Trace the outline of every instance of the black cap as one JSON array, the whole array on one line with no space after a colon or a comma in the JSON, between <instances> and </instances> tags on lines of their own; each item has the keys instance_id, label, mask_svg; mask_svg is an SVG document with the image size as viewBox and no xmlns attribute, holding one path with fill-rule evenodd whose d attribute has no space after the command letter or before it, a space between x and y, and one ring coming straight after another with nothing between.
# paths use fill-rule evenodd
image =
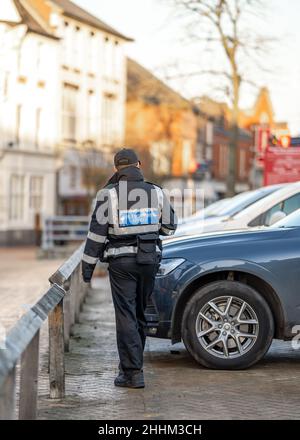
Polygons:
<instances>
[{"instance_id":1,"label":"black cap","mask_svg":"<svg viewBox=\"0 0 300 440\"><path fill-rule=\"evenodd\" d=\"M131 165L136 164L140 162L137 155L134 150L125 148L123 148L123 149L117 152L114 157L114 165L117 167L123 165Z\"/></svg>"}]
</instances>

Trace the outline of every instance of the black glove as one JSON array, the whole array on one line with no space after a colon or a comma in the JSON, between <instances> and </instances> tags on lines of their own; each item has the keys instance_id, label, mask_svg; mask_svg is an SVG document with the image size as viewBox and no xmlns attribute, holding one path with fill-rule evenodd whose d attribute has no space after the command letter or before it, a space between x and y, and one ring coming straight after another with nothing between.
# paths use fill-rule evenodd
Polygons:
<instances>
[{"instance_id":1,"label":"black glove","mask_svg":"<svg viewBox=\"0 0 300 440\"><path fill-rule=\"evenodd\" d=\"M92 278L85 277L87 276L82 275L83 281L86 283L90 283L91 279Z\"/></svg>"}]
</instances>

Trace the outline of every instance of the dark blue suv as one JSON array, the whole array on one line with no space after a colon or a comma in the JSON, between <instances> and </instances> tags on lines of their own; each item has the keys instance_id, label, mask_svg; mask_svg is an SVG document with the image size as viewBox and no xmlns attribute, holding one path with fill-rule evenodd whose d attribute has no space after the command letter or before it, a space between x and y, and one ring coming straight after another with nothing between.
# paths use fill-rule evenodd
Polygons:
<instances>
[{"instance_id":1,"label":"dark blue suv","mask_svg":"<svg viewBox=\"0 0 300 440\"><path fill-rule=\"evenodd\" d=\"M265 354L274 338L288 340L295 336L296 325L300 323L300 209L270 228L263 228L246 231L207 234L167 240L163 248L163 257L150 304L146 311L147 317L148 335L171 339L172 343L183 341L190 354L201 364L209 368L230 369L239 369L246 368L256 363Z\"/></svg>"}]
</instances>

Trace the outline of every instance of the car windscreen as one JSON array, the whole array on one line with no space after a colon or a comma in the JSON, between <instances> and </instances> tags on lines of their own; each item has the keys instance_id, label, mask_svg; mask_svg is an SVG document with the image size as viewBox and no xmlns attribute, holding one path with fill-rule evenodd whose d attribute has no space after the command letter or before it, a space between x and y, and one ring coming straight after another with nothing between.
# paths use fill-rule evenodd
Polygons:
<instances>
[{"instance_id":1,"label":"car windscreen","mask_svg":"<svg viewBox=\"0 0 300 440\"><path fill-rule=\"evenodd\" d=\"M219 210L217 216L232 216L237 214L251 205L256 202L271 194L280 188L280 186L272 186L261 189L250 191L245 192L233 197L228 205L224 206L224 209Z\"/></svg>"},{"instance_id":2,"label":"car windscreen","mask_svg":"<svg viewBox=\"0 0 300 440\"><path fill-rule=\"evenodd\" d=\"M300 209L299 209L295 211L294 212L283 219L273 224L271 227L276 228L285 228L300 227Z\"/></svg>"},{"instance_id":3,"label":"car windscreen","mask_svg":"<svg viewBox=\"0 0 300 440\"><path fill-rule=\"evenodd\" d=\"M230 204L231 200L231 198L225 198L227 199L222 199L217 201L212 204L207 206L203 211L203 216L205 217L209 217L218 215L218 212L223 209Z\"/></svg>"}]
</instances>

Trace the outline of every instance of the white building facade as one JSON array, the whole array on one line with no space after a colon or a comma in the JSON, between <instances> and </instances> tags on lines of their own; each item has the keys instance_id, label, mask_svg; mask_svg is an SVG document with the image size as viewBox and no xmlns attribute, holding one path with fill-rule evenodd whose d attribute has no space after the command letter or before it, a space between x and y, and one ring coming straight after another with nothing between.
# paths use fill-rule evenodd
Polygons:
<instances>
[{"instance_id":1,"label":"white building facade","mask_svg":"<svg viewBox=\"0 0 300 440\"><path fill-rule=\"evenodd\" d=\"M88 191L81 176L80 161L73 158L90 150L98 151L102 160L109 159L114 148L121 145L124 138L126 78L124 44L128 39L96 18L67 0L1 0L0 21L0 211L0 244L29 243L34 242L34 230L43 217L64 212L65 202L69 206L73 198L76 206L86 199ZM74 174L77 180L74 185Z\"/></svg>"}]
</instances>

